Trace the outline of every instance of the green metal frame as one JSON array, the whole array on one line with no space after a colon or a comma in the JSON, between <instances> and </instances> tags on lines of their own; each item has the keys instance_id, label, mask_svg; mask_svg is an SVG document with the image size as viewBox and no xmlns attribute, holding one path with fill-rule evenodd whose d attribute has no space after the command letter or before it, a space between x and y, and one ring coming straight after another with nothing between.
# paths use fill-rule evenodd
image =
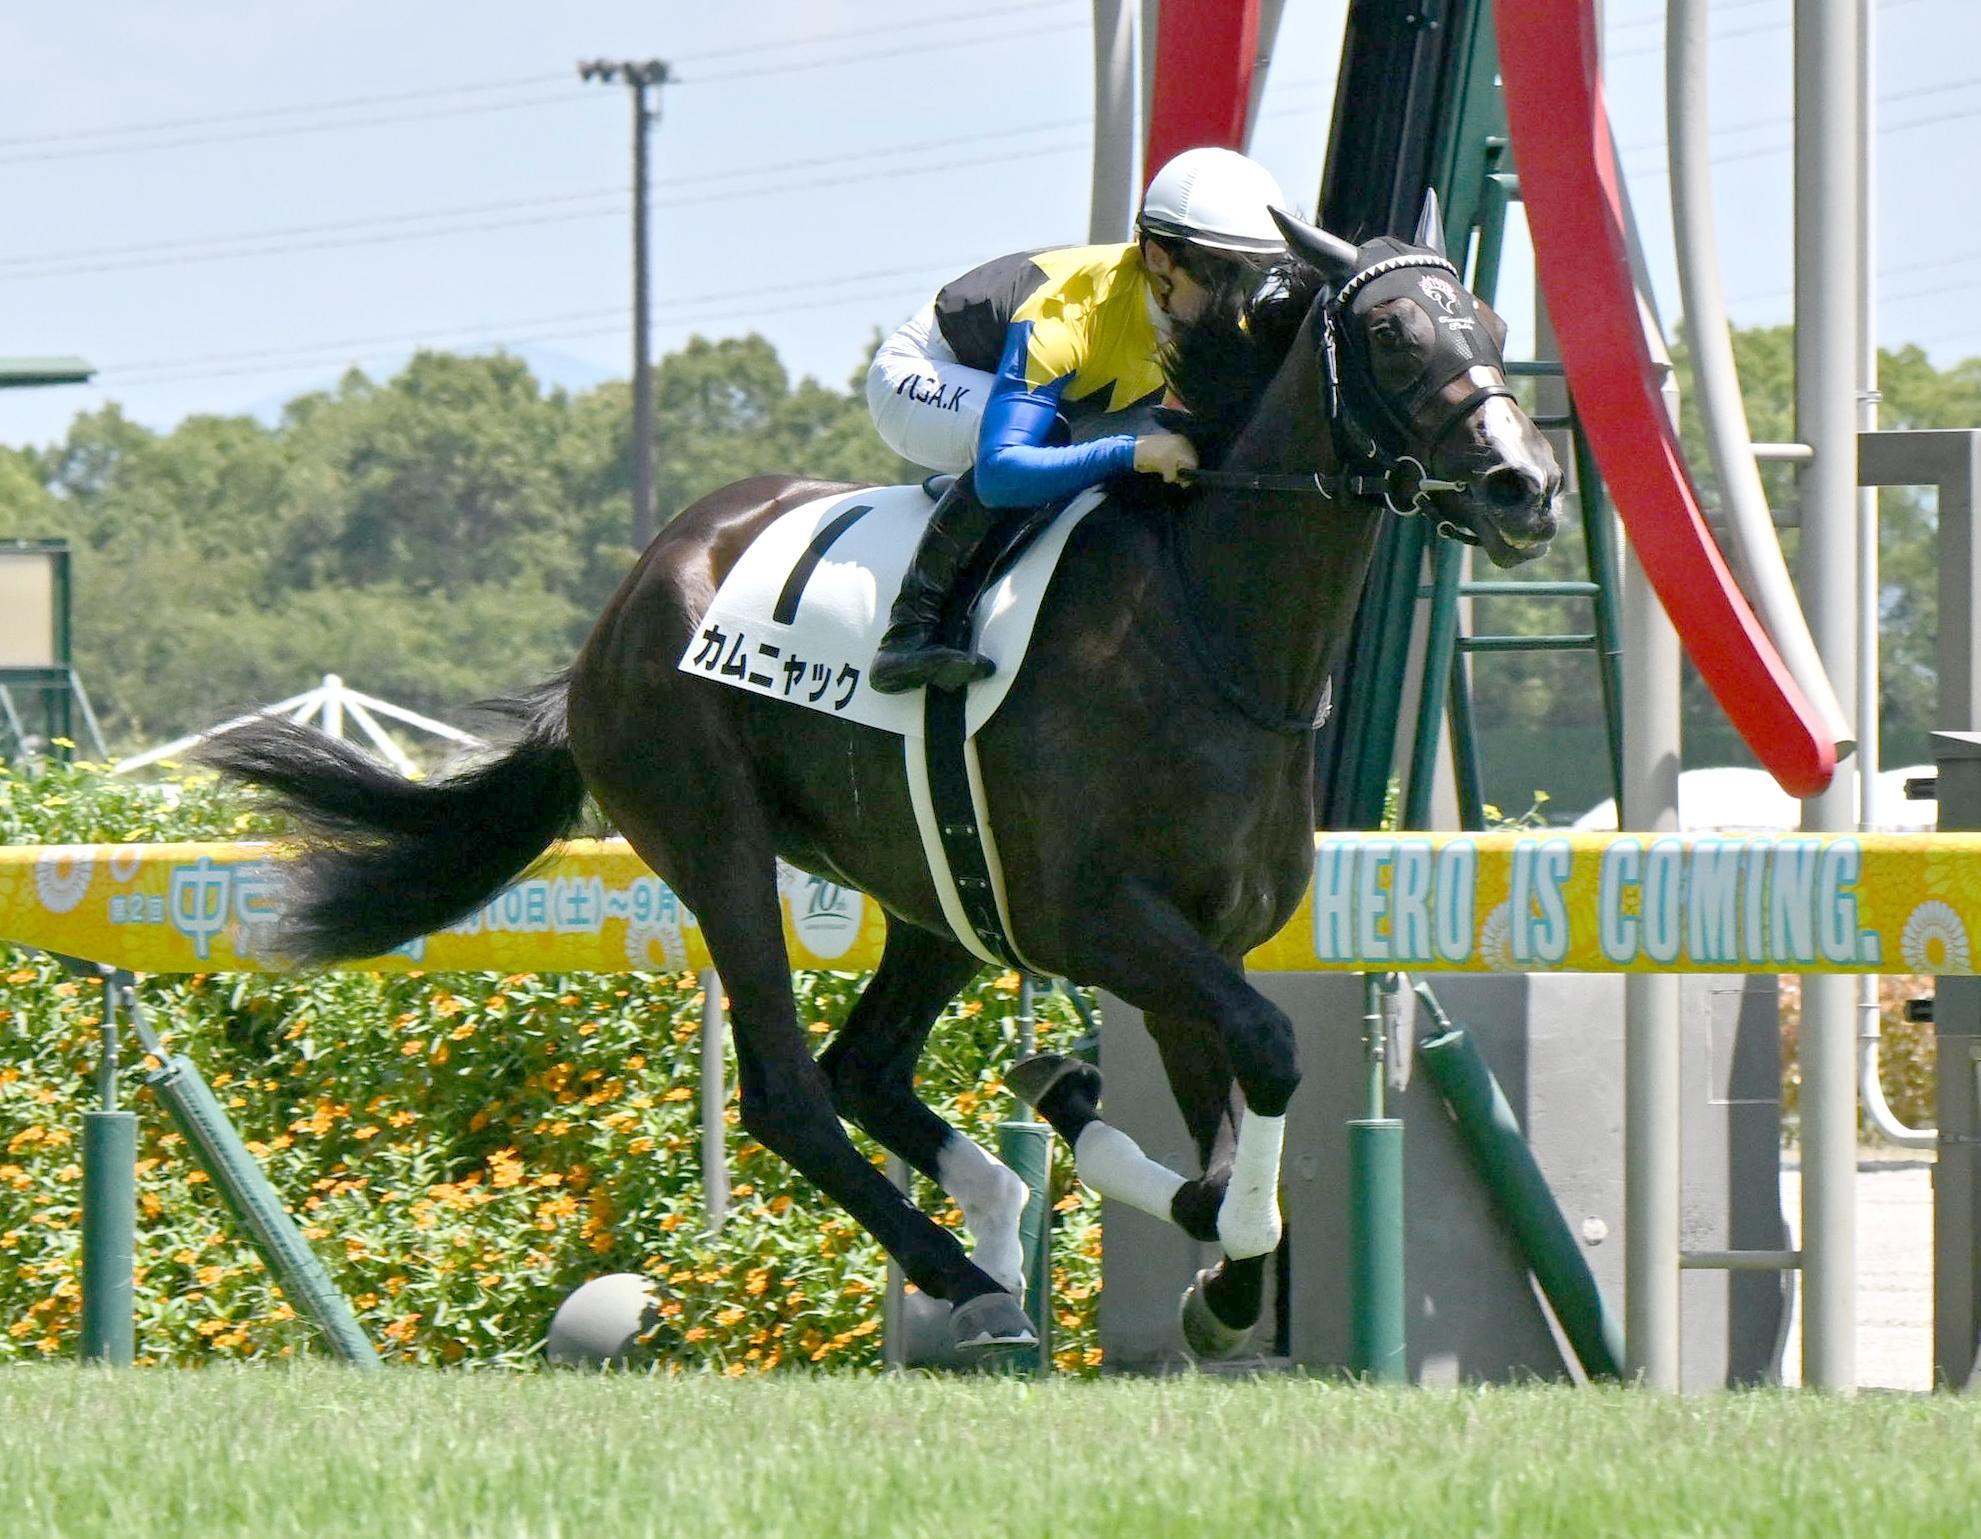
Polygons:
<instances>
[{"instance_id":1,"label":"green metal frame","mask_svg":"<svg viewBox=\"0 0 1981 1539\"><path fill-rule=\"evenodd\" d=\"M1407 647L1417 599L1429 600L1425 652L1407 763L1402 766L1401 826L1418 829L1429 823L1440 727L1451 725L1461 826L1483 828L1485 809L1476 719L1465 656L1572 649L1595 653L1604 705L1613 785L1620 800L1622 780L1621 655L1616 542L1599 472L1572 407L1564 416L1536 418L1538 426L1569 430L1585 545L1587 581L1463 581L1465 550L1448 540L1434 543L1430 585L1415 581L1424 541L1397 541L1395 568L1385 571L1383 645L1373 664L1381 698L1400 701L1401 649ZM1436 167L1450 250L1471 256L1471 290L1489 305L1496 299L1508 209L1520 196L1504 120L1490 4L1478 4L1463 19L1468 33L1457 74L1460 103ZM1458 623L1459 601L1512 595L1588 600L1593 611L1590 630L1543 635L1464 635ZM1368 811L1369 765L1396 740L1393 717L1390 730L1359 738L1358 811ZM1509 362L1508 373L1528 377L1560 376L1558 362Z\"/></svg>"}]
</instances>

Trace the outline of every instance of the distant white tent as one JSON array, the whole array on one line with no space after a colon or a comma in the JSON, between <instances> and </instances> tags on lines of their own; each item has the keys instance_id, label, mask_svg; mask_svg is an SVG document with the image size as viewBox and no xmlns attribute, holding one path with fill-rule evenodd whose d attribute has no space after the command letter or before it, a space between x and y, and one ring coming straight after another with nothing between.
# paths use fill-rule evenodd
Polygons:
<instances>
[{"instance_id":1,"label":"distant white tent","mask_svg":"<svg viewBox=\"0 0 1981 1539\"><path fill-rule=\"evenodd\" d=\"M311 724L340 739L362 741L403 774L414 775L418 767L382 723L380 717L468 749L482 746L483 740L440 721L349 688L337 674L326 674L317 688L120 761L112 767L112 774L122 774L178 757L195 746L265 715L282 715L295 722ZM348 729L354 723L363 736L355 740Z\"/></svg>"},{"instance_id":2,"label":"distant white tent","mask_svg":"<svg viewBox=\"0 0 1981 1539\"><path fill-rule=\"evenodd\" d=\"M1679 779L1678 813L1682 832L1777 833L1795 831L1800 825L1801 807L1763 770L1737 767L1711 767L1681 772ZM1875 797L1878 830L1888 832L1933 831L1937 818L1937 802L1906 800L1903 787L1906 780L1933 776L1933 765L1920 765L1880 772ZM1578 818L1572 826L1577 831L1601 831L1617 829L1616 802L1607 799Z\"/></svg>"}]
</instances>

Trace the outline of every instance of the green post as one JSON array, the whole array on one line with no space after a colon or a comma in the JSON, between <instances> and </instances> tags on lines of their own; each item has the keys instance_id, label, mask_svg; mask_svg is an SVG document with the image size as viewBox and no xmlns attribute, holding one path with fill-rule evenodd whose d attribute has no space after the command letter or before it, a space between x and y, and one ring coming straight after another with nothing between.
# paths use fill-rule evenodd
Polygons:
<instances>
[{"instance_id":1,"label":"green post","mask_svg":"<svg viewBox=\"0 0 1981 1539\"><path fill-rule=\"evenodd\" d=\"M1026 1282L1026 1307L1038 1338L1038 1367L1048 1371L1052 1363L1049 1184L1051 1129L1044 1123L1012 1120L999 1124L999 1158L1028 1185L1029 1195L1020 1223L1023 1271Z\"/></svg>"},{"instance_id":2,"label":"green post","mask_svg":"<svg viewBox=\"0 0 1981 1539\"><path fill-rule=\"evenodd\" d=\"M1021 1107L1012 1119L999 1124L999 1156L1006 1165L1025 1182L1029 1195L1019 1224L1027 1311L1038 1339L1036 1366L1043 1373L1052 1366L1049 1189L1050 1185L1051 1131L1048 1125L1026 1118ZM1018 1058L1027 1057L1036 1050L1036 981L1029 975L1021 974L1016 1021Z\"/></svg>"},{"instance_id":3,"label":"green post","mask_svg":"<svg viewBox=\"0 0 1981 1539\"><path fill-rule=\"evenodd\" d=\"M134 1356L134 1301L136 1116L128 1111L100 1110L85 1113L83 1135L83 1215L81 1359L117 1367L130 1367Z\"/></svg>"},{"instance_id":4,"label":"green post","mask_svg":"<svg viewBox=\"0 0 1981 1539\"><path fill-rule=\"evenodd\" d=\"M1364 976L1364 1043L1368 1072L1366 1117L1349 1121L1350 1266L1351 1270L1351 1369L1373 1383L1405 1383L1408 1376L1404 1313L1404 1155L1403 1122L1385 1115L1384 1039L1379 980L1374 974Z\"/></svg>"},{"instance_id":5,"label":"green post","mask_svg":"<svg viewBox=\"0 0 1981 1539\"><path fill-rule=\"evenodd\" d=\"M1404 1308L1403 1123L1396 1118L1356 1119L1348 1123L1350 1146L1351 1218L1350 1243L1353 1307L1351 1331L1351 1368L1372 1382L1401 1384L1407 1381Z\"/></svg>"},{"instance_id":6,"label":"green post","mask_svg":"<svg viewBox=\"0 0 1981 1539\"><path fill-rule=\"evenodd\" d=\"M1418 1061L1447 1104L1460 1135L1583 1369L1591 1379L1619 1379L1624 1361L1622 1330L1603 1298L1589 1265L1523 1136L1509 1102L1482 1056L1463 1030L1453 1027L1425 985L1416 988L1443 1034L1418 1044Z\"/></svg>"},{"instance_id":7,"label":"green post","mask_svg":"<svg viewBox=\"0 0 1981 1539\"><path fill-rule=\"evenodd\" d=\"M73 963L75 970L91 973L102 981L97 1110L85 1113L83 1137L83 1220L81 1358L120 1368L132 1365L134 1353L134 1292L136 1115L118 1110L119 1040L119 989L95 964Z\"/></svg>"},{"instance_id":8,"label":"green post","mask_svg":"<svg viewBox=\"0 0 1981 1539\"><path fill-rule=\"evenodd\" d=\"M146 1080L164 1102L236 1216L244 1223L257 1249L302 1315L317 1326L335 1354L354 1366L374 1370L381 1367L377 1352L329 1275L310 1248L194 1063L182 1055L171 1055Z\"/></svg>"}]
</instances>

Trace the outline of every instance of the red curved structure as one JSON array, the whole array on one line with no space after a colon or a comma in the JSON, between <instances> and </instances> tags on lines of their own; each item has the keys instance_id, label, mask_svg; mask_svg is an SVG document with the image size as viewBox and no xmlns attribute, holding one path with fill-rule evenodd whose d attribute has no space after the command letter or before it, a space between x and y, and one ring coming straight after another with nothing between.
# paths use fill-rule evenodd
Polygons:
<instances>
[{"instance_id":1,"label":"red curved structure","mask_svg":"<svg viewBox=\"0 0 1981 1539\"><path fill-rule=\"evenodd\" d=\"M1538 265L1567 377L1593 449L1637 554L1694 663L1746 743L1789 794L1804 798L1826 789L1834 773L1836 748L1738 589L1706 525L1659 388L1659 377L1642 329L1601 82L1593 0L1503 0L1495 9L1505 103Z\"/></svg>"}]
</instances>

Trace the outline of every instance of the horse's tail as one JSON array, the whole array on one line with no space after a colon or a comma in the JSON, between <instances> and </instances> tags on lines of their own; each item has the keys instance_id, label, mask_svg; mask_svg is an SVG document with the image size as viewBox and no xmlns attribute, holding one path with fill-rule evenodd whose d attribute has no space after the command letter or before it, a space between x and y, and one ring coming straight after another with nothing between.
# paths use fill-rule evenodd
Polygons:
<instances>
[{"instance_id":1,"label":"horse's tail","mask_svg":"<svg viewBox=\"0 0 1981 1539\"><path fill-rule=\"evenodd\" d=\"M577 824L585 789L567 737L568 672L515 696L488 702L482 708L516 725L497 755L441 780L409 781L339 739L277 717L262 717L209 741L196 757L227 775L265 787L304 835L301 853L284 864L274 949L287 959L306 964L378 955L462 918L516 878L551 843Z\"/></svg>"}]
</instances>

